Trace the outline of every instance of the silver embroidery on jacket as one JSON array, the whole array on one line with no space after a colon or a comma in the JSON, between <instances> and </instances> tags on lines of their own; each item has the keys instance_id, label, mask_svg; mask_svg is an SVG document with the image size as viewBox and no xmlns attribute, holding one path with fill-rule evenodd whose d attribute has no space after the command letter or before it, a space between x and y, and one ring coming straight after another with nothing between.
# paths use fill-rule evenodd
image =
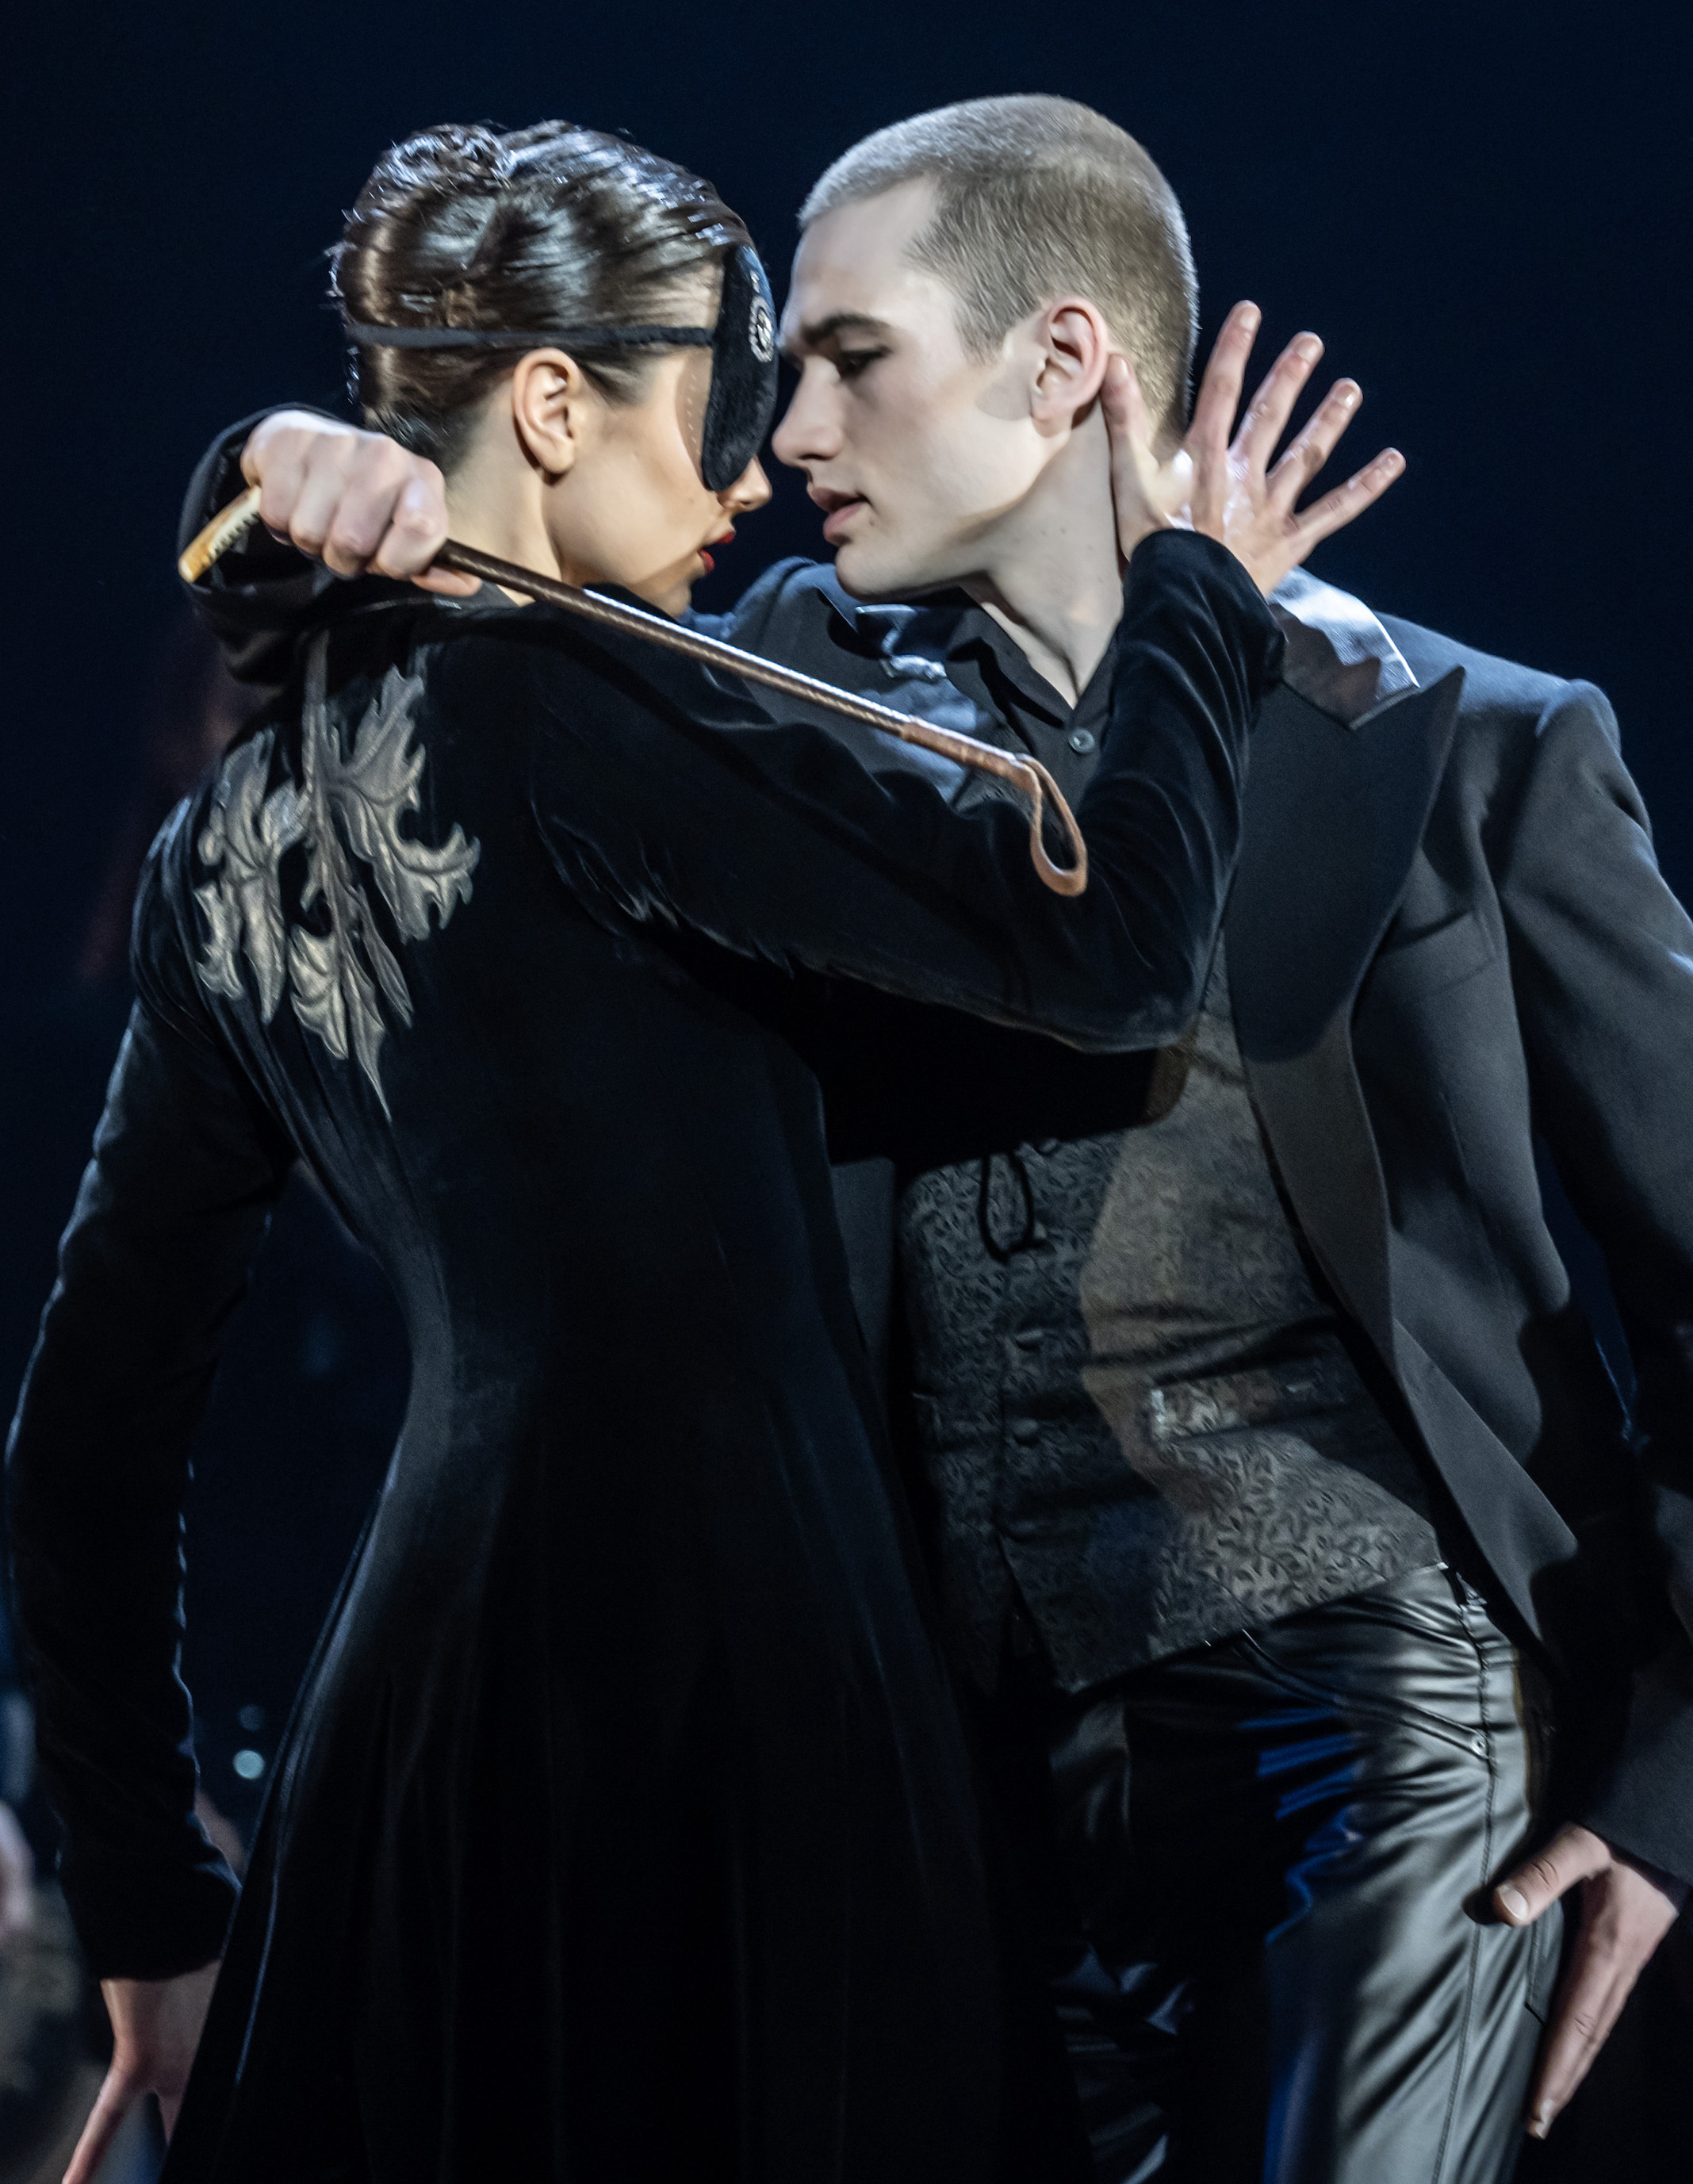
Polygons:
<instances>
[{"instance_id":1,"label":"silver embroidery on jacket","mask_svg":"<svg viewBox=\"0 0 1693 2184\"><path fill-rule=\"evenodd\" d=\"M379 929L353 859L366 865L403 939L426 937L432 906L443 928L459 900L468 900L481 847L457 826L437 849L400 833L402 816L417 809L426 754L412 744L413 713L423 682L392 668L358 726L346 756L326 705L326 634L320 634L309 655L301 741L301 777L265 794L276 743L269 729L235 751L225 765L197 848L216 880L195 890L209 934L198 973L208 993L238 1000L244 993L238 961L243 949L252 967L262 1021L270 1022L287 987L297 1018L341 1061L354 1054L388 1112L377 1066L385 1030L383 998L404 1026L413 1022L412 1002L401 965ZM302 911L322 905L327 932L287 925L281 895L280 861L296 844L308 858Z\"/></svg>"}]
</instances>

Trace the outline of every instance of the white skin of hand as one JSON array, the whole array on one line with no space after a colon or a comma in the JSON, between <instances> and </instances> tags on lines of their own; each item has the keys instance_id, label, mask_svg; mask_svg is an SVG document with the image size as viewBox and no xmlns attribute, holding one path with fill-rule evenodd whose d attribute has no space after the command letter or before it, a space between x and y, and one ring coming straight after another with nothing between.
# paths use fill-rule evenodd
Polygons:
<instances>
[{"instance_id":1,"label":"white skin of hand","mask_svg":"<svg viewBox=\"0 0 1693 2184\"><path fill-rule=\"evenodd\" d=\"M1132 368L1125 358L1112 360L1100 398L1111 438L1113 491L1118 510L1120 549L1126 558L1146 532L1179 521L1223 543L1242 561L1266 597L1324 538L1351 521L1380 498L1406 468L1400 452L1387 448L1339 487L1301 511L1298 496L1326 463L1362 401L1356 382L1339 381L1272 469L1269 461L1323 347L1315 335L1301 334L1284 349L1234 432L1246 366L1261 320L1256 305L1242 302L1230 313L1209 361L1182 449L1162 465L1152 453L1144 410Z\"/></svg>"},{"instance_id":2,"label":"white skin of hand","mask_svg":"<svg viewBox=\"0 0 1693 2184\"><path fill-rule=\"evenodd\" d=\"M167 2139L172 2134L220 1967L214 1963L176 1977L159 1981L109 1979L101 1983L114 2033L114 2057L64 2176L64 2184L90 2184L125 2116L149 2092L157 2096Z\"/></svg>"},{"instance_id":3,"label":"white skin of hand","mask_svg":"<svg viewBox=\"0 0 1693 2184\"><path fill-rule=\"evenodd\" d=\"M268 528L346 577L367 573L412 581L426 589L449 596L467 596L478 589L478 580L429 566L448 535L444 482L438 466L382 436L305 413L283 410L265 418L248 437L241 460L244 476L261 488L260 515Z\"/></svg>"},{"instance_id":4,"label":"white skin of hand","mask_svg":"<svg viewBox=\"0 0 1693 2184\"><path fill-rule=\"evenodd\" d=\"M34 1919L32 1888L34 1874L33 1859L29 1846L10 1807L0 1802L0 1946L32 1928Z\"/></svg>"},{"instance_id":5,"label":"white skin of hand","mask_svg":"<svg viewBox=\"0 0 1693 2184\"><path fill-rule=\"evenodd\" d=\"M1642 1970L1672 1926L1689 1892L1685 1885L1627 1858L1587 1828L1567 1825L1545 1850L1523 1864L1493 1891L1494 1907L1503 1922L1518 1926L1530 1925L1574 1886L1581 1889L1577 1941L1557 1994L1528 2107L1529 2135L1542 2139L1580 2084L1611 2031Z\"/></svg>"}]
</instances>

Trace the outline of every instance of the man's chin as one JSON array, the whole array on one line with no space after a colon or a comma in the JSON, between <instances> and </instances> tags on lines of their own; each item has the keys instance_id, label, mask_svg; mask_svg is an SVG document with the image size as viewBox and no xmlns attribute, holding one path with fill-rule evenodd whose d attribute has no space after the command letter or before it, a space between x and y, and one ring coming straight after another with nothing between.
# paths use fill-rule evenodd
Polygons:
<instances>
[{"instance_id":1,"label":"man's chin","mask_svg":"<svg viewBox=\"0 0 1693 2184\"><path fill-rule=\"evenodd\" d=\"M849 539L837 549L833 571L842 587L853 599L866 601L904 599L924 588L923 580L907 559L888 550L887 541Z\"/></svg>"}]
</instances>

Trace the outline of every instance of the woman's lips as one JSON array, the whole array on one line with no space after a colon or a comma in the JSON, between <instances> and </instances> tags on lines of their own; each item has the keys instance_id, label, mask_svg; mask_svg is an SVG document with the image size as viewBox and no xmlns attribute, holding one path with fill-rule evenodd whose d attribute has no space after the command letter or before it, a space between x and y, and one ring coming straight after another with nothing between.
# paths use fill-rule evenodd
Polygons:
<instances>
[{"instance_id":1,"label":"woman's lips","mask_svg":"<svg viewBox=\"0 0 1693 2184\"><path fill-rule=\"evenodd\" d=\"M715 557L709 546L703 546L697 550L706 573L710 573L715 568ZM733 529L728 529L712 540L711 544L721 547L732 542L735 536Z\"/></svg>"},{"instance_id":2,"label":"woman's lips","mask_svg":"<svg viewBox=\"0 0 1693 2184\"><path fill-rule=\"evenodd\" d=\"M838 543L854 515L867 504L861 499L855 499L829 510L823 526L823 537L830 544Z\"/></svg>"}]
</instances>

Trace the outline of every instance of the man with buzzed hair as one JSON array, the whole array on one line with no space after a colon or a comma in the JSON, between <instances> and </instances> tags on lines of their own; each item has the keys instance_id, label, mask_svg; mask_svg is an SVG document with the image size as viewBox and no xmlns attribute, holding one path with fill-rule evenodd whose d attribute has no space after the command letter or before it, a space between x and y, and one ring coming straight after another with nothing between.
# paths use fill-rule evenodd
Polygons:
<instances>
[{"instance_id":1,"label":"man with buzzed hair","mask_svg":"<svg viewBox=\"0 0 1693 2184\"><path fill-rule=\"evenodd\" d=\"M1693 928L1662 883L1603 697L1461 648L1300 576L1278 593L1289 664L1256 736L1241 868L1202 1013L1164 1056L1098 1060L877 997L834 996L839 1152L892 1155L899 1183L893 1398L927 1482L942 1606L1033 1925L1049 1956L1097 2180L1495 2184L1568 2098L1693 1876L1693 1180L1675 1109L1693 1063ZM973 101L883 130L844 155L808 199L782 332L800 382L773 444L806 474L837 562L772 569L727 621L736 641L936 720L1028 749L1078 795L1105 725L1121 591L1106 417L1122 413L1126 350L1172 444L1182 436L1196 292L1179 207L1146 153L1101 115L1057 98ZM192 529L247 476L262 480L266 521L344 575L416 576L446 532L438 476L371 436L289 411L224 437L190 492ZM1385 483L1391 456L1296 515L1361 397L1342 381L1273 469L1269 460L1321 346L1302 335L1275 366L1233 441L1232 476L1318 533ZM1537 1132L1605 1255L1640 1380L1633 1437L1544 1221L1534 1161ZM322 601L323 577L261 550L224 566L205 607L262 677ZM1187 437L1214 454L1229 437L1256 313L1236 309ZM1558 1899L1579 1885L1582 1920L1557 2000Z\"/></svg>"}]
</instances>

